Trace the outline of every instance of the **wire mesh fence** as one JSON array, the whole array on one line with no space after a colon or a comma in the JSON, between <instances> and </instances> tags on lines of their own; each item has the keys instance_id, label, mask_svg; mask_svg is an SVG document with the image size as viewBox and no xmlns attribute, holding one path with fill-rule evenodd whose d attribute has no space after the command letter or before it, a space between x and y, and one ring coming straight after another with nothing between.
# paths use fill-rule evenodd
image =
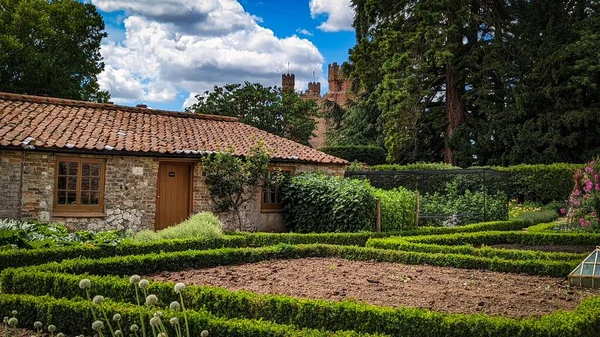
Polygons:
<instances>
[{"instance_id":1,"label":"wire mesh fence","mask_svg":"<svg viewBox=\"0 0 600 337\"><path fill-rule=\"evenodd\" d=\"M367 179L373 187L390 190L402 187L415 192L415 197L418 201L416 211L418 225L436 225L453 226L477 222L508 219L508 206L510 191L509 174L489 169L483 168L479 169L420 170L394 171L347 171L345 176L349 178L362 179Z\"/></svg>"}]
</instances>

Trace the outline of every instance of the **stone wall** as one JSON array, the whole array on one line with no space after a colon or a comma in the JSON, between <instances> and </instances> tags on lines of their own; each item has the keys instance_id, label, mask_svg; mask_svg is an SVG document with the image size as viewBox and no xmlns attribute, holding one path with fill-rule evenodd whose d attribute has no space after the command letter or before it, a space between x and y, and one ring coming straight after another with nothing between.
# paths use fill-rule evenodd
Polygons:
<instances>
[{"instance_id":1,"label":"stone wall","mask_svg":"<svg viewBox=\"0 0 600 337\"><path fill-rule=\"evenodd\" d=\"M46 222L51 221L65 224L70 230L95 230L128 229L138 230L154 227L155 204L158 163L157 158L83 155L79 157L101 158L106 159L105 174L105 199L104 216L82 217L68 217L53 215L55 169L57 156L51 153L35 152L0 151L0 205L0 218L18 218Z\"/></svg>"},{"instance_id":2,"label":"stone wall","mask_svg":"<svg viewBox=\"0 0 600 337\"><path fill-rule=\"evenodd\" d=\"M104 214L100 216L92 216L68 217L53 213L53 207L56 154L39 152L0 151L0 218L18 218L46 222L51 221L65 224L70 230L114 230L131 229L135 231L154 228L159 159L151 157L121 156L105 156L83 155L79 157L101 158L106 160L105 175ZM285 229L281 212L261 212L262 190L258 189L253 192L252 199L243 206L240 213L243 220L242 229L248 231L281 231ZM201 164L195 164L193 178L193 213L204 211L214 212L214 205L204 179ZM321 171L331 175L343 175L345 167L338 165L329 165L274 163L273 167L285 169L290 167L296 173ZM240 230L239 222L236 215L231 213L217 214L223 223L225 230Z\"/></svg>"},{"instance_id":3,"label":"stone wall","mask_svg":"<svg viewBox=\"0 0 600 337\"><path fill-rule=\"evenodd\" d=\"M12 151L0 152L0 219L6 218L11 219L18 218L20 215L20 194L21 196L20 186L22 166L22 155L20 152Z\"/></svg>"}]
</instances>

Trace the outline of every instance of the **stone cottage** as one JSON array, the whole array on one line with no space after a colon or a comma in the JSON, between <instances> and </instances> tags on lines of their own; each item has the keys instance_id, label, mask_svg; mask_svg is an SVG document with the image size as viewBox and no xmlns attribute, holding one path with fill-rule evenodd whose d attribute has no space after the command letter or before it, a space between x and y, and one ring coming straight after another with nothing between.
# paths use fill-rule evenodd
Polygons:
<instances>
[{"instance_id":1,"label":"stone cottage","mask_svg":"<svg viewBox=\"0 0 600 337\"><path fill-rule=\"evenodd\" d=\"M243 156L260 140L274 153L271 166L294 174L311 171L323 171L329 174L342 175L347 162L308 147L239 122L236 118L148 109L144 104L133 107L4 93L0 93L0 218L21 219L63 223L73 229L101 230L130 228L136 230L147 228L160 229L178 223L193 213L213 210L213 203L204 180L200 159L202 155L233 147L236 155ZM255 191L255 198L246 204L243 215L248 230L279 231L283 229L283 221L277 192L272 190ZM228 229L233 229L235 224L231 216L219 214Z\"/></svg>"}]
</instances>

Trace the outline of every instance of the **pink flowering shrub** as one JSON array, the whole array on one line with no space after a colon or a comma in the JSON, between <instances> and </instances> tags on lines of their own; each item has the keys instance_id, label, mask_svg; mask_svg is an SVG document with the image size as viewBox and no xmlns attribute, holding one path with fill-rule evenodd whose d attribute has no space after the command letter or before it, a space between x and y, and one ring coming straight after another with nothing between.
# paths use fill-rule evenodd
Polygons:
<instances>
[{"instance_id":1,"label":"pink flowering shrub","mask_svg":"<svg viewBox=\"0 0 600 337\"><path fill-rule=\"evenodd\" d=\"M568 224L571 229L578 229L594 231L600 230L600 221L598 217L600 213L600 178L596 160L589 162L584 170L579 170L574 173L574 188L569 198L566 202L568 206L568 211L562 208L560 212L568 217Z\"/></svg>"}]
</instances>

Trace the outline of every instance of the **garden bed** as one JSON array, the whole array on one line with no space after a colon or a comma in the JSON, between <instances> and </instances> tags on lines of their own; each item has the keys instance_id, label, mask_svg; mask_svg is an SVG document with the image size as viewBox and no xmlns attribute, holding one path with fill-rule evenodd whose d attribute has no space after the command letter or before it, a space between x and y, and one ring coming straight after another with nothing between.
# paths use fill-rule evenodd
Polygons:
<instances>
[{"instance_id":1,"label":"garden bed","mask_svg":"<svg viewBox=\"0 0 600 337\"><path fill-rule=\"evenodd\" d=\"M578 289L569 289L564 279L556 278L418 265L404 265L391 263L364 261L352 261L336 258L305 258L292 260L272 260L256 263L172 272L163 272L149 277L157 281L182 281L188 284L220 286L232 290L245 290L262 294L281 294L304 298L335 300L355 300L381 306L396 307L402 306L428 308L435 311L453 313L482 313L512 317L536 316L559 310L572 310L581 301L595 292Z\"/></svg>"},{"instance_id":2,"label":"garden bed","mask_svg":"<svg viewBox=\"0 0 600 337\"><path fill-rule=\"evenodd\" d=\"M514 244L494 244L489 247L496 248L507 249L530 250L534 251L555 252L580 253L590 253L596 249L596 245L536 245Z\"/></svg>"}]
</instances>

